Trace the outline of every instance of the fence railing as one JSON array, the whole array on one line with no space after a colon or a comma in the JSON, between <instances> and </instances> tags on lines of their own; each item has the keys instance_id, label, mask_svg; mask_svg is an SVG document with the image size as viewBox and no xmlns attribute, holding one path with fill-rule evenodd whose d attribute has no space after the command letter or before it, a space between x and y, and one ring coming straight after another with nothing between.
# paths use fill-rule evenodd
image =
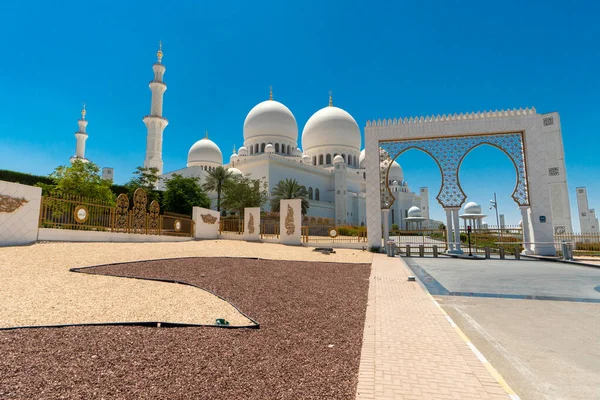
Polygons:
<instances>
[{"instance_id":1,"label":"fence railing","mask_svg":"<svg viewBox=\"0 0 600 400\"><path fill-rule=\"evenodd\" d=\"M563 241L569 242L573 244L573 250L577 251L581 251L596 252L600 251L600 233L565 233L563 234L555 234L554 237L555 242L555 246L557 250L561 250L560 247Z\"/></svg>"},{"instance_id":2,"label":"fence railing","mask_svg":"<svg viewBox=\"0 0 600 400\"><path fill-rule=\"evenodd\" d=\"M183 236L193 236L194 221L190 218L167 216L160 215L160 207L157 201L152 201L147 209L147 197L143 189L137 189L134 194L133 202L134 206L130 209L129 197L125 194L120 194L117 198L116 206L111 205L106 202L69 195L52 195L43 197L40 211L39 228L47 228L126 233Z\"/></svg>"},{"instance_id":3,"label":"fence railing","mask_svg":"<svg viewBox=\"0 0 600 400\"><path fill-rule=\"evenodd\" d=\"M263 221L261 224L260 233L261 239L279 239L280 227L279 221Z\"/></svg>"},{"instance_id":4,"label":"fence railing","mask_svg":"<svg viewBox=\"0 0 600 400\"><path fill-rule=\"evenodd\" d=\"M312 226L308 225L301 228L302 240L305 243L367 243L367 233L365 228L354 228L342 226L338 227L331 225L327 226L323 225Z\"/></svg>"},{"instance_id":5,"label":"fence railing","mask_svg":"<svg viewBox=\"0 0 600 400\"><path fill-rule=\"evenodd\" d=\"M222 218L220 221L219 234L244 234L244 220L236 218L235 219L227 218Z\"/></svg>"},{"instance_id":6,"label":"fence railing","mask_svg":"<svg viewBox=\"0 0 600 400\"><path fill-rule=\"evenodd\" d=\"M406 246L407 244L413 247L417 247L423 245L426 251L427 252L431 252L434 245L441 251L447 249L446 230L392 230L389 237L402 251Z\"/></svg>"}]
</instances>

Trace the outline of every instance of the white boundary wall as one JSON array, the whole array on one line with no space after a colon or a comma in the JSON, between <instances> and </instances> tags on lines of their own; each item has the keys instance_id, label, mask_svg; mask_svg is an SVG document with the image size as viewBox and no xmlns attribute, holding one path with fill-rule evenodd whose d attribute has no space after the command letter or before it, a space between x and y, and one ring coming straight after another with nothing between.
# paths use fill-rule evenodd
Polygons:
<instances>
[{"instance_id":1,"label":"white boundary wall","mask_svg":"<svg viewBox=\"0 0 600 400\"><path fill-rule=\"evenodd\" d=\"M538 242L532 247L536 255L555 255L553 230L552 209L549 185L549 173L546 146L546 136L555 133L559 119L558 113L541 114L518 112L522 115L510 115L494 116L478 113L476 118L458 119L447 117L432 121L413 120L403 123L392 124L390 120L386 123L369 124L365 127L366 157L365 161L367 178L366 182L368 242L370 246L382 246L379 170L379 142L385 140L399 140L504 133L524 132L526 169L529 193L530 207L528 214L530 224L531 242ZM548 126L549 117L553 123Z\"/></svg>"},{"instance_id":2,"label":"white boundary wall","mask_svg":"<svg viewBox=\"0 0 600 400\"><path fill-rule=\"evenodd\" d=\"M38 239L38 231L41 202L41 188L4 181L0 181L0 202L6 207L11 203L20 203L18 199L24 199L26 202L13 210L10 206L11 212L0 212L0 246L22 245L33 243Z\"/></svg>"},{"instance_id":3,"label":"white boundary wall","mask_svg":"<svg viewBox=\"0 0 600 400\"><path fill-rule=\"evenodd\" d=\"M195 225L194 232L194 238L199 239L217 239L219 235L220 217L220 212L200 207L193 207L192 217L194 221ZM217 219L212 223L206 222L202 219L202 215L209 215Z\"/></svg>"},{"instance_id":4,"label":"white boundary wall","mask_svg":"<svg viewBox=\"0 0 600 400\"><path fill-rule=\"evenodd\" d=\"M280 243L288 245L302 245L301 232L302 223L301 204L301 199L291 199L289 200L281 200L280 205ZM293 211L293 232L289 235L287 234L287 230L285 225L288 214L288 204Z\"/></svg>"},{"instance_id":5,"label":"white boundary wall","mask_svg":"<svg viewBox=\"0 0 600 400\"><path fill-rule=\"evenodd\" d=\"M158 235L135 234L129 233L107 232L76 230L65 229L39 228L38 241L55 241L78 242L180 242L194 240L190 237L185 237Z\"/></svg>"},{"instance_id":6,"label":"white boundary wall","mask_svg":"<svg viewBox=\"0 0 600 400\"><path fill-rule=\"evenodd\" d=\"M244 213L244 232L243 236L244 240L253 241L259 241L260 239L261 218L260 213L261 210L260 207L254 207L252 208L245 208ZM250 233L250 218L251 214L253 221L253 233Z\"/></svg>"}]
</instances>

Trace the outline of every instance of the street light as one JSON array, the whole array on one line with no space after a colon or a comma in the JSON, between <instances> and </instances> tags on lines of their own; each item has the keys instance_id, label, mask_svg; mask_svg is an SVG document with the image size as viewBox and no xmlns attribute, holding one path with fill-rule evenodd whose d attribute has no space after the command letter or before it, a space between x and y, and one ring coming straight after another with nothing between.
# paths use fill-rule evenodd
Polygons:
<instances>
[{"instance_id":1,"label":"street light","mask_svg":"<svg viewBox=\"0 0 600 400\"><path fill-rule=\"evenodd\" d=\"M499 241L502 242L502 230L499 221L499 217L497 200L496 193L494 193L494 199L492 200L490 200L490 211L493 207L495 210L496 216L498 229L499 231Z\"/></svg>"}]
</instances>

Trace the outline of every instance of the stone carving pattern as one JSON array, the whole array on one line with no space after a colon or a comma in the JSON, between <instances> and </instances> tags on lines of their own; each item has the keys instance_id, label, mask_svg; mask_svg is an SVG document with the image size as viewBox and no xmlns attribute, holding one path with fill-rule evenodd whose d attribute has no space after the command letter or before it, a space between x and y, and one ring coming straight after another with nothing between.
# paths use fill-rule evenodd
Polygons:
<instances>
[{"instance_id":1,"label":"stone carving pattern","mask_svg":"<svg viewBox=\"0 0 600 400\"><path fill-rule=\"evenodd\" d=\"M381 157L380 180L381 202L382 208L390 208L395 200L387 185L387 174L391 165L391 161L407 150L413 148L419 149L429 154L437 163L440 168L442 176L442 185L437 197L438 202L444 207L461 207L466 199L459 182L458 171L463 158L473 149L483 144L488 144L496 147L505 152L513 162L517 171L517 183L511 196L519 206L528 206L529 202L524 155L523 137L521 133L505 133L492 135L480 135L426 139L417 139L380 142L380 146L386 155Z\"/></svg>"},{"instance_id":2,"label":"stone carving pattern","mask_svg":"<svg viewBox=\"0 0 600 400\"><path fill-rule=\"evenodd\" d=\"M160 226L160 217L159 215L160 211L160 207L159 203L154 199L150 204L149 208L148 221L148 230L154 232L158 233Z\"/></svg>"},{"instance_id":3,"label":"stone carving pattern","mask_svg":"<svg viewBox=\"0 0 600 400\"><path fill-rule=\"evenodd\" d=\"M215 224L218 218L213 216L210 214L201 214L201 217L204 223L211 224Z\"/></svg>"},{"instance_id":4,"label":"stone carving pattern","mask_svg":"<svg viewBox=\"0 0 600 400\"><path fill-rule=\"evenodd\" d=\"M254 221L254 217L252 213L250 213L249 216L248 226L248 230L250 234L254 234L255 230Z\"/></svg>"},{"instance_id":5,"label":"stone carving pattern","mask_svg":"<svg viewBox=\"0 0 600 400\"><path fill-rule=\"evenodd\" d=\"M550 176L558 176L559 174L559 168L557 167L551 167L548 169L549 175Z\"/></svg>"},{"instance_id":6,"label":"stone carving pattern","mask_svg":"<svg viewBox=\"0 0 600 400\"><path fill-rule=\"evenodd\" d=\"M0 195L0 212L8 213L12 213L21 207L29 201L24 198L19 198L6 195Z\"/></svg>"},{"instance_id":7,"label":"stone carving pattern","mask_svg":"<svg viewBox=\"0 0 600 400\"><path fill-rule=\"evenodd\" d=\"M551 116L549 117L547 117L543 118L543 126L547 126L552 125L554 124L553 117Z\"/></svg>"},{"instance_id":8,"label":"stone carving pattern","mask_svg":"<svg viewBox=\"0 0 600 400\"><path fill-rule=\"evenodd\" d=\"M294 214L293 208L288 204L287 209L287 214L285 219L285 223L286 233L289 236L294 234L295 233Z\"/></svg>"}]
</instances>

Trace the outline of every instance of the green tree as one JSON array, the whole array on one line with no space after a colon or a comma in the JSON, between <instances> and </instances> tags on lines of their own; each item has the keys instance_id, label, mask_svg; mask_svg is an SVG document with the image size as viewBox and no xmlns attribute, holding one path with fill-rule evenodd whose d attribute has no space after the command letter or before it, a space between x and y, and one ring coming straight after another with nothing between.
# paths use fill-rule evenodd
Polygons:
<instances>
[{"instance_id":1,"label":"green tree","mask_svg":"<svg viewBox=\"0 0 600 400\"><path fill-rule=\"evenodd\" d=\"M154 167L146 167L138 166L133 174L134 176L125 186L127 189L130 200L132 200L134 192L139 188L143 188L147 193L149 203L154 200L160 201L160 193L155 189L158 182L159 181L158 168Z\"/></svg>"},{"instance_id":2,"label":"green tree","mask_svg":"<svg viewBox=\"0 0 600 400\"><path fill-rule=\"evenodd\" d=\"M184 177L178 174L173 174L170 178L165 181L166 190L163 195L163 205L166 210L171 212L189 215L192 213L192 207L196 206L206 208L210 208L210 200L200 185L197 177Z\"/></svg>"},{"instance_id":3,"label":"green tree","mask_svg":"<svg viewBox=\"0 0 600 400\"><path fill-rule=\"evenodd\" d=\"M223 188L226 184L230 182L233 176L231 172L221 166L220 166L211 171L209 171L205 178L204 184L202 185L204 190L208 192L217 192L217 210L220 211L221 209L221 196Z\"/></svg>"},{"instance_id":4,"label":"green tree","mask_svg":"<svg viewBox=\"0 0 600 400\"><path fill-rule=\"evenodd\" d=\"M222 188L223 197L221 204L224 210L237 212L242 216L245 207L262 207L266 202L269 196L267 183L258 179L251 179L248 177L238 175L232 177Z\"/></svg>"},{"instance_id":5,"label":"green tree","mask_svg":"<svg viewBox=\"0 0 600 400\"><path fill-rule=\"evenodd\" d=\"M91 162L84 162L80 160L76 160L69 166L58 166L50 176L54 182L53 188L47 186L43 189L56 193L74 195L107 202L112 205L115 199L115 195L111 190L111 182L107 180L102 179L100 172L100 168L95 164Z\"/></svg>"},{"instance_id":6,"label":"green tree","mask_svg":"<svg viewBox=\"0 0 600 400\"><path fill-rule=\"evenodd\" d=\"M273 189L270 202L272 211L276 212L280 212L280 201L287 199L301 199L301 211L302 215L306 215L309 207L308 196L308 191L304 185L300 185L296 179L292 179L286 178L285 180L279 181Z\"/></svg>"}]
</instances>

